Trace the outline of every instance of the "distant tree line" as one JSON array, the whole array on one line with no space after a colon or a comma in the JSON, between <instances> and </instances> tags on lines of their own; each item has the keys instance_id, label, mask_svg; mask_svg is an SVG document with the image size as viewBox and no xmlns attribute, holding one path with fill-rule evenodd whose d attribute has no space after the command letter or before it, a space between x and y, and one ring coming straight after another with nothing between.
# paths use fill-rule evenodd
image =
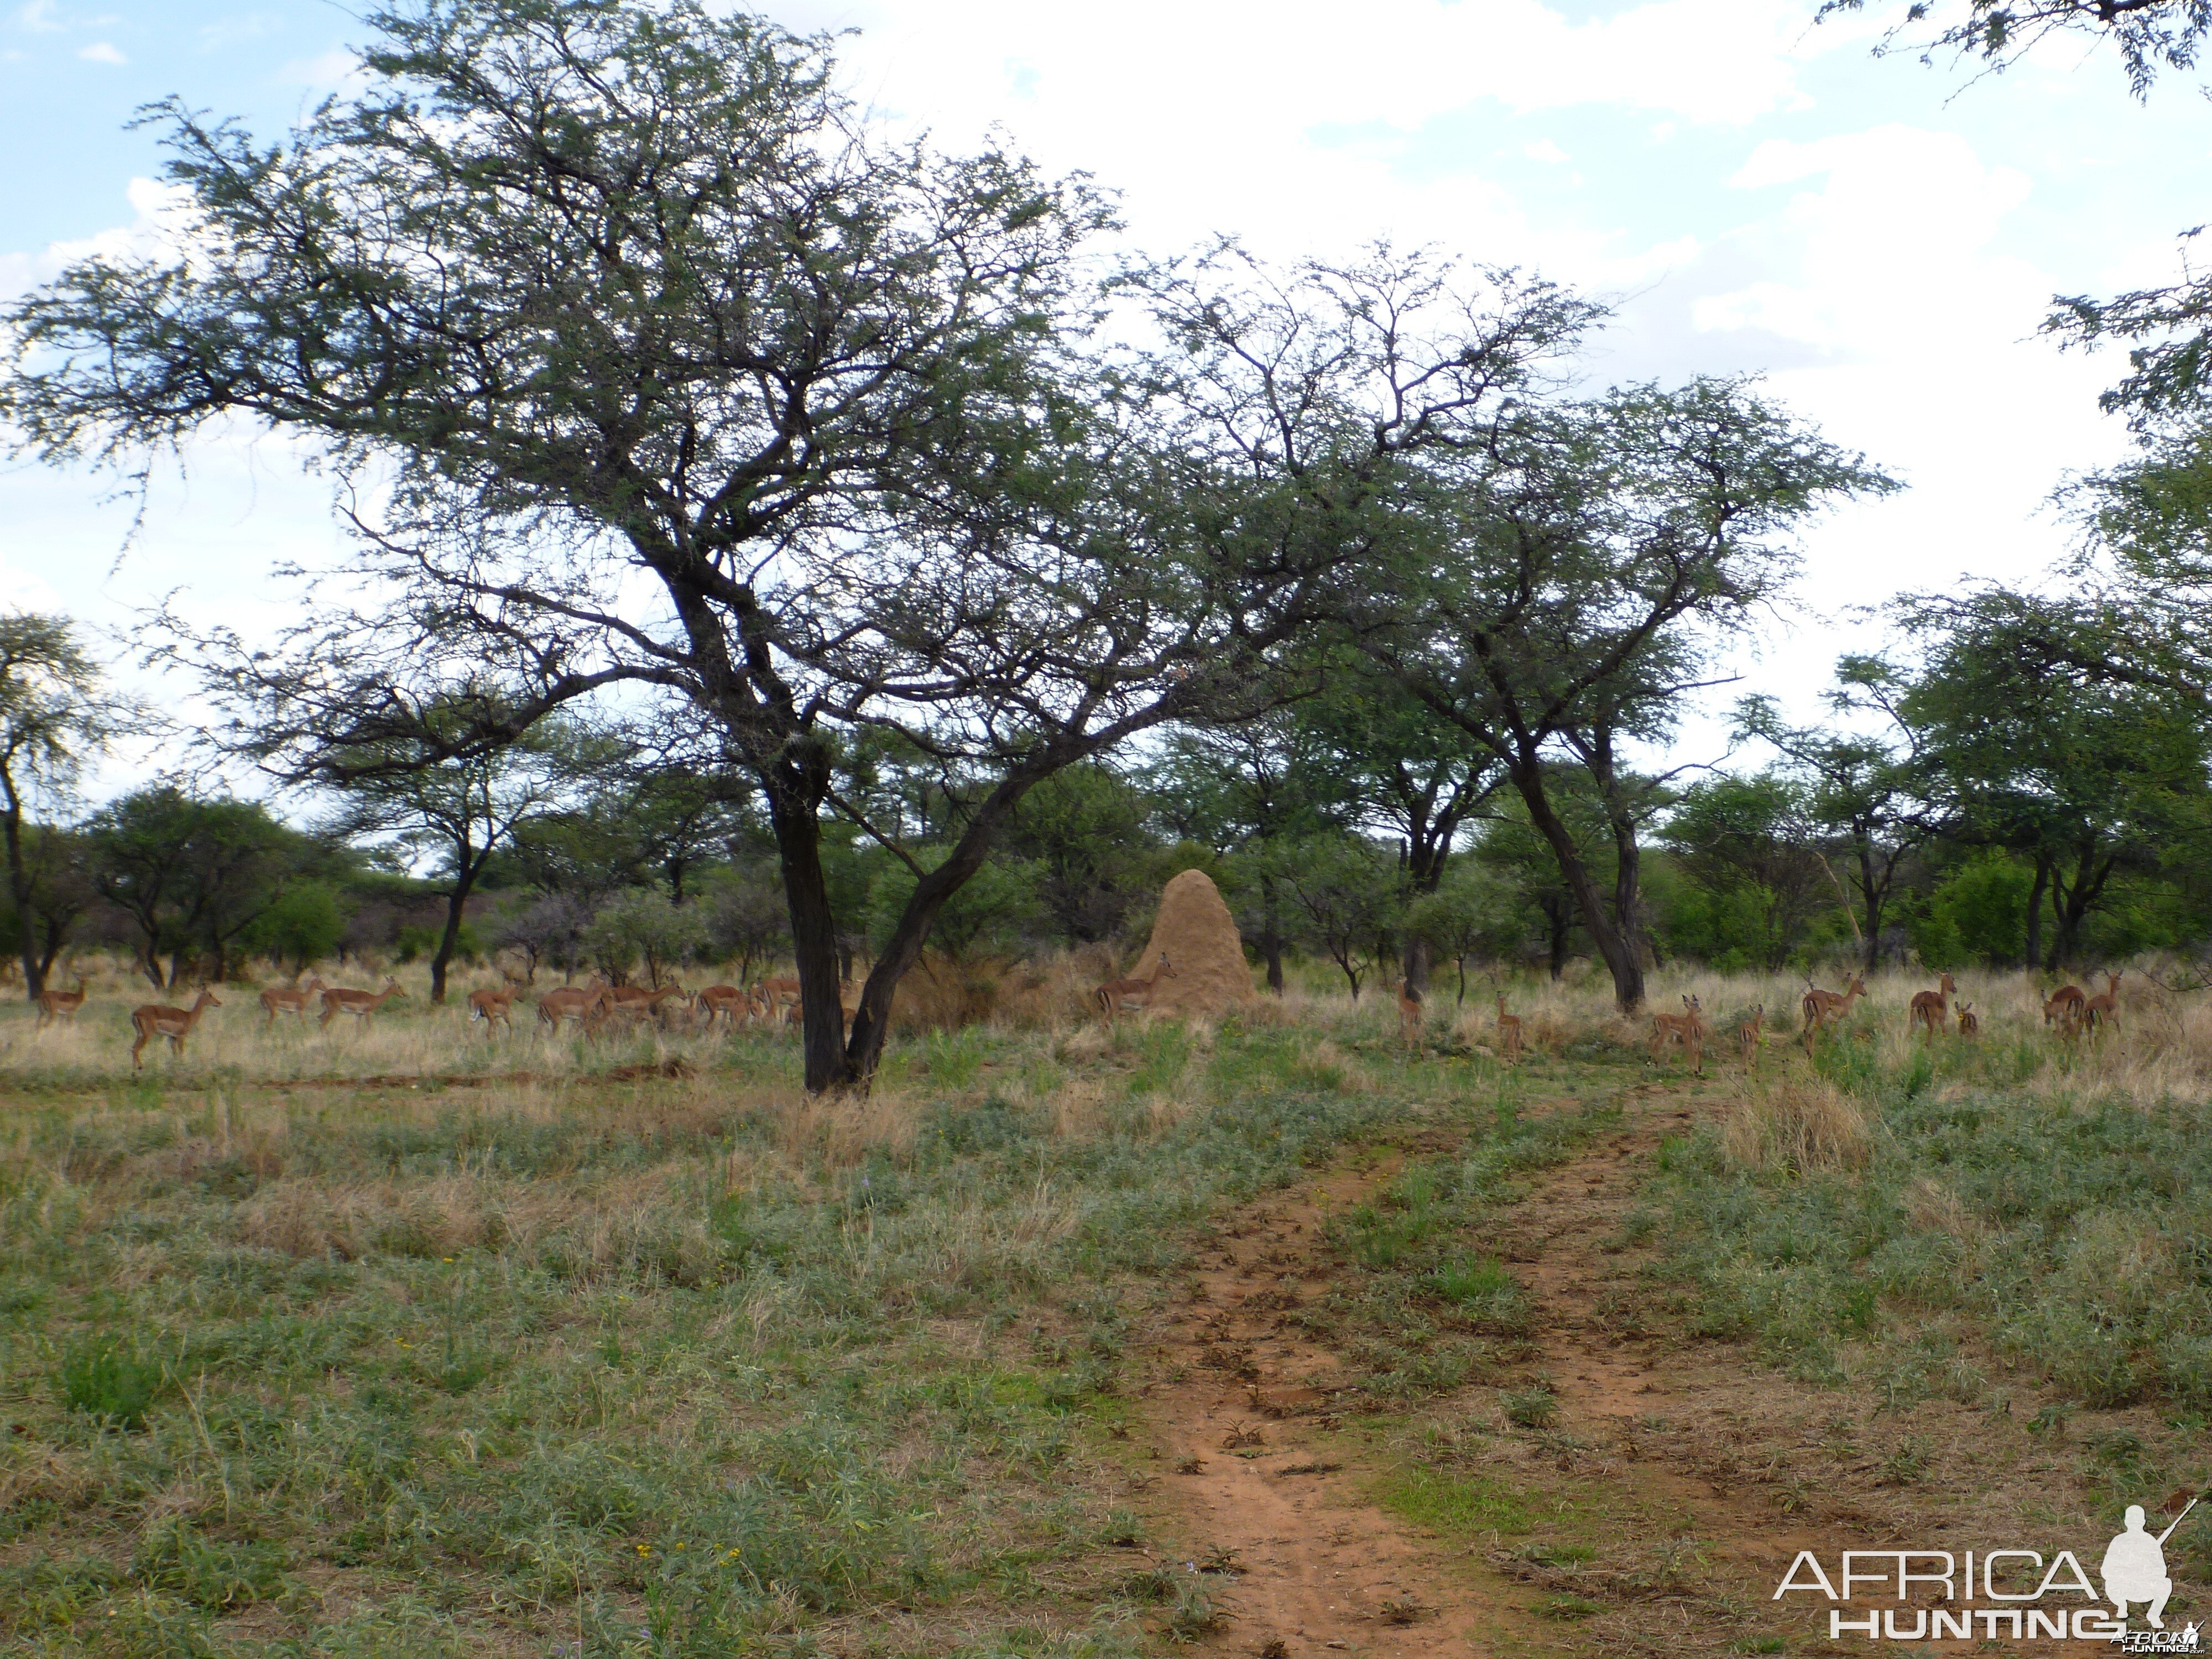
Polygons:
<instances>
[{"instance_id":1,"label":"distant tree line","mask_svg":"<svg viewBox=\"0 0 2212 1659\"><path fill-rule=\"evenodd\" d=\"M1843 664L1830 720L1802 731L1755 700L1738 717L1772 764L1746 777L1649 771L1725 652L1786 592L1812 515L1894 484L1736 377L1582 390L1602 307L1525 274L1393 249L1271 267L1231 244L1159 262L1106 258L1107 199L995 147L955 157L878 131L836 92L831 41L696 0L430 0L371 12L362 82L270 146L176 100L151 114L201 225L190 258L93 256L15 303L0 410L24 453L134 473L210 422L246 419L312 444L337 478L356 550L273 645L166 619L157 631L223 714L203 744L328 815L295 831L247 805L158 790L39 830L7 794L10 889L26 979L48 968L64 888L137 929L149 974L175 975L180 949L226 972L293 890L329 889L340 912L401 868L427 902L432 978L497 939L532 966L655 975L705 953L795 963L810 1089L865 1083L879 1057L893 991L927 947L963 956L1128 940L1162 875L1185 863L1215 871L1272 985L1292 959L1326 960L1351 988L1481 963L1594 959L1628 1012L1668 955L1777 967L1826 951L2046 962L2190 937L2203 783L2200 617L2133 583L1906 600L1893 657ZM2086 486L2101 545L2200 594L2185 498L2150 466ZM24 776L60 799L101 720L65 665L18 696L82 716L25 751ZM841 982L866 966L849 1026Z\"/></svg>"}]
</instances>

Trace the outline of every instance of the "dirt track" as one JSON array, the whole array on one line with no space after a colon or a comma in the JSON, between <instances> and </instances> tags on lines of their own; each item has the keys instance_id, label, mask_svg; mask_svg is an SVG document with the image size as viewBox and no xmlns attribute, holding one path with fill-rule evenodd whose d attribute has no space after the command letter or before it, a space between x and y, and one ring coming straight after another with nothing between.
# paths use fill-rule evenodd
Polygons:
<instances>
[{"instance_id":1,"label":"dirt track","mask_svg":"<svg viewBox=\"0 0 2212 1659\"><path fill-rule=\"evenodd\" d=\"M1956 1514L1990 1490L2041 1478L2036 1467L1987 1463L1988 1419L1948 1402L1924 1402L1906 1423L1879 1414L1864 1397L1783 1379L1731 1345L1690 1339L1671 1327L1644 1267L1650 1250L1623 1248L1620 1234L1660 1139L1723 1103L1716 1091L1660 1087L1638 1091L1621 1124L1530 1182L1527 1196L1477 1228L1473 1241L1504 1258L1537 1297L1536 1356L1504 1376L1424 1407L1427 1421L1474 1425L1477 1473L1519 1493L1540 1524L1516 1536L1416 1529L1377 1501L1378 1487L1407 1467L1405 1443L1372 1427L1346 1392L1347 1359L1285 1316L1317 1298L1340 1268L1322 1238L1325 1222L1385 1186L1402 1160L1331 1172L1226 1218L1180 1297L1150 1331L1148 1379L1133 1433L1151 1460L1138 1478L1182 1559L1228 1618L1202 1650L1267 1656L1742 1652L1826 1642L1826 1603L1775 1606L1771 1594L1797 1550L1894 1547L1910 1534L1939 1547ZM1540 1432L1515 1432L1498 1416L1496 1385L1542 1376L1557 1394L1559 1419ZM1885 1455L1909 1426L1933 1466L1927 1483L1905 1492L1884 1478ZM2038 1644L2039 1653L2110 1651L2108 1644Z\"/></svg>"}]
</instances>

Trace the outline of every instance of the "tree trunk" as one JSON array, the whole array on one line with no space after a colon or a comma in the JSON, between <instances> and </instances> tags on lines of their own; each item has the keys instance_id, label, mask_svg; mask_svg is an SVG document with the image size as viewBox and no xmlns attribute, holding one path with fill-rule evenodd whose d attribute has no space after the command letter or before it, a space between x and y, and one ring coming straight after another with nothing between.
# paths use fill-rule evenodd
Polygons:
<instances>
[{"instance_id":1,"label":"tree trunk","mask_svg":"<svg viewBox=\"0 0 2212 1659\"><path fill-rule=\"evenodd\" d=\"M2027 915L2023 967L2032 974L2041 965L2042 911L2051 872L2051 859L2048 853L2039 851L2037 855L2034 877Z\"/></svg>"},{"instance_id":2,"label":"tree trunk","mask_svg":"<svg viewBox=\"0 0 2212 1659\"><path fill-rule=\"evenodd\" d=\"M1872 972L1878 967L1881 916L1883 901L1875 879L1871 843L1863 835L1857 838L1856 854L1859 866L1863 902L1865 912L1865 933L1862 942L1863 971Z\"/></svg>"},{"instance_id":3,"label":"tree trunk","mask_svg":"<svg viewBox=\"0 0 2212 1659\"><path fill-rule=\"evenodd\" d=\"M1047 755L1003 779L978 807L950 854L938 866L921 877L862 990L849 1037L841 1053L840 1084L868 1084L879 1060L887 1033L891 1000L899 981L917 961L944 903L981 867L1003 827L1025 794L1036 783L1069 763L1069 757ZM835 973L836 939L832 933L824 965ZM835 981L829 985L830 1005L842 1018ZM809 1087L813 1089L811 1034L809 1030ZM814 867L819 882L818 857ZM826 896L822 912L827 918Z\"/></svg>"},{"instance_id":4,"label":"tree trunk","mask_svg":"<svg viewBox=\"0 0 2212 1659\"><path fill-rule=\"evenodd\" d=\"M2054 961L2073 969L2079 967L2080 933L2089 912L2096 904L2115 860L2108 857L2101 869L2097 868L2093 843L2081 848L2075 877L2070 887L2054 879L2054 899L2063 898L2053 946Z\"/></svg>"},{"instance_id":5,"label":"tree trunk","mask_svg":"<svg viewBox=\"0 0 2212 1659\"><path fill-rule=\"evenodd\" d=\"M485 855L471 856L472 850L465 843L457 848L456 880L447 896L447 915L439 945L431 963L431 1003L441 1006L446 1001L447 970L456 953L459 933L465 920L466 902L485 861Z\"/></svg>"},{"instance_id":6,"label":"tree trunk","mask_svg":"<svg viewBox=\"0 0 2212 1659\"><path fill-rule=\"evenodd\" d=\"M796 979L799 981L805 1089L817 1093L849 1084L854 1076L846 1057L843 1012L838 977L836 929L820 857L819 794L809 787L817 776L827 786L827 758L817 746L801 763L780 763L763 769L792 928Z\"/></svg>"},{"instance_id":7,"label":"tree trunk","mask_svg":"<svg viewBox=\"0 0 2212 1659\"><path fill-rule=\"evenodd\" d=\"M1263 926L1260 943L1267 969L1267 982L1271 993L1279 998L1284 994L1285 984L1282 956L1283 940L1280 929L1279 902L1273 876L1263 875L1261 878L1263 908Z\"/></svg>"},{"instance_id":8,"label":"tree trunk","mask_svg":"<svg viewBox=\"0 0 2212 1659\"><path fill-rule=\"evenodd\" d=\"M1638 995L1641 998L1641 967L1643 950L1642 908L1640 896L1640 849L1635 821L1608 799L1607 817L1616 848L1617 866L1613 899L1613 918L1626 951L1638 963Z\"/></svg>"},{"instance_id":9,"label":"tree trunk","mask_svg":"<svg viewBox=\"0 0 2212 1659\"><path fill-rule=\"evenodd\" d=\"M1431 953L1430 941L1417 933L1408 936L1402 956L1404 981L1418 992L1425 994L1429 987L1431 967Z\"/></svg>"},{"instance_id":10,"label":"tree trunk","mask_svg":"<svg viewBox=\"0 0 2212 1659\"><path fill-rule=\"evenodd\" d=\"M45 988L43 969L40 961L31 902L31 885L21 848L21 808L11 781L0 775L0 787L5 790L4 811L0 811L0 830L4 832L9 890L16 911L19 939L15 941L22 966L27 1000L34 1003Z\"/></svg>"},{"instance_id":11,"label":"tree trunk","mask_svg":"<svg viewBox=\"0 0 2212 1659\"><path fill-rule=\"evenodd\" d=\"M1566 827L1550 804L1539 763L1530 759L1516 762L1510 773L1528 810L1533 825L1545 836L1559 866L1564 883L1574 898L1583 925L1610 972L1620 1012L1632 1015L1639 1012L1644 1000L1642 961L1607 913L1605 900Z\"/></svg>"},{"instance_id":12,"label":"tree trunk","mask_svg":"<svg viewBox=\"0 0 2212 1659\"><path fill-rule=\"evenodd\" d=\"M1546 896L1539 901L1547 918L1549 979L1555 983L1562 979L1568 957L1568 945L1572 923L1571 898L1564 893L1553 893Z\"/></svg>"}]
</instances>

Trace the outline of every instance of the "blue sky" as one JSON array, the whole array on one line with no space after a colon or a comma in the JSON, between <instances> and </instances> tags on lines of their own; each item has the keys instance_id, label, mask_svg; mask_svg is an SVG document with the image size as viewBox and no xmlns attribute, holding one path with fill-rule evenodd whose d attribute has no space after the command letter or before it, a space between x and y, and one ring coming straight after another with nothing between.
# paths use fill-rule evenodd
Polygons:
<instances>
[{"instance_id":1,"label":"blue sky","mask_svg":"<svg viewBox=\"0 0 2212 1659\"><path fill-rule=\"evenodd\" d=\"M1376 235L1527 266L1615 299L1620 314L1592 372L1607 379L1756 371L1794 407L1908 480L1904 495L1841 511L1810 531L1800 602L1739 665L1749 688L1774 690L1808 713L1837 652L1874 641L1847 607L1978 575L2032 580L2062 561L2067 538L2041 503L2063 475L2121 453L2125 438L2094 405L2115 365L2057 351L2034 331L2053 292L2101 292L2170 280L2179 268L2175 235L2212 214L2212 114L2194 86L2174 82L2137 106L2106 53L2063 42L2004 76L1983 77L1869 53L1881 17L1814 27L1812 0L1686 0L1547 6L1539 0L1367 0L1360 7L1280 1L789 0L767 9L792 27L857 29L843 52L851 88L890 120L962 144L994 125L1050 167L1086 170L1120 192L1133 240L1167 252L1225 231L1271 254L1346 253ZM122 131L134 106L171 94L270 134L345 81L360 25L319 0L235 6L197 0L35 0L0 11L0 130L11 165L0 191L0 294L18 292L86 247L148 246L161 205L150 134ZM185 609L253 629L278 626L289 611L269 567L334 550L325 487L280 440L219 433L157 484L137 540L122 553L131 514L89 477L9 467L0 477L0 602L40 605L127 631L131 606L176 589ZM1717 751L1717 726L1701 720L1683 738L1701 758Z\"/></svg>"}]
</instances>

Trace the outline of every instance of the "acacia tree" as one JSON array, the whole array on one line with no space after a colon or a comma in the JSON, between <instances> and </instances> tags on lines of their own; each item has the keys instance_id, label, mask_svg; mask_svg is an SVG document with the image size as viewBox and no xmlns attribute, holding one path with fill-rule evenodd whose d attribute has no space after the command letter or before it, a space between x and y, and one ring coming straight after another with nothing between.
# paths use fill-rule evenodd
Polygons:
<instances>
[{"instance_id":1,"label":"acacia tree","mask_svg":"<svg viewBox=\"0 0 2212 1659\"><path fill-rule=\"evenodd\" d=\"M1286 709L1264 718L1224 726L1185 728L1172 734L1159 759L1158 799L1162 819L1174 833L1230 856L1230 872L1257 896L1258 912L1243 928L1261 956L1267 987L1279 998L1285 992L1284 951L1288 944L1285 874L1295 838L1319 828L1323 817L1312 767L1304 755L1301 726Z\"/></svg>"},{"instance_id":2,"label":"acacia tree","mask_svg":"<svg viewBox=\"0 0 2212 1659\"><path fill-rule=\"evenodd\" d=\"M390 735L377 744L338 750L317 742L304 769L290 759L297 743L276 750L280 771L295 768L332 779L343 802L330 830L339 836L391 835L411 851L434 854L444 882L446 916L430 966L431 1001L445 1001L448 969L459 949L468 902L488 864L522 826L556 807L568 793L571 757L562 753L562 734L556 726L540 726L511 744L470 748L453 743L453 732L479 715L470 705L447 702L417 709L415 736ZM265 702L243 716L238 745L268 753L264 731L286 729L281 713L263 727L255 718Z\"/></svg>"},{"instance_id":3,"label":"acacia tree","mask_svg":"<svg viewBox=\"0 0 2212 1659\"><path fill-rule=\"evenodd\" d=\"M1395 836L1401 848L1405 902L1414 906L1437 892L1460 831L1505 781L1495 753L1472 739L1455 722L1442 720L1392 678L1375 673L1356 655L1349 665L1334 672L1323 692L1296 707L1307 772L1316 791L1326 796L1351 826ZM1402 977L1419 990L1428 987L1431 940L1425 930L1409 929L1403 942Z\"/></svg>"},{"instance_id":4,"label":"acacia tree","mask_svg":"<svg viewBox=\"0 0 2212 1659\"><path fill-rule=\"evenodd\" d=\"M1855 890L1864 927L1853 920L1864 968L1871 971L1878 963L1887 910L1910 854L1946 827L1942 815L1925 798L1925 774L1917 755L1917 735L1905 720L1899 701L1911 684L1895 666L1879 658L1853 655L1838 660L1836 685L1826 696L1838 725L1799 727L1789 725L1771 697L1755 696L1739 701L1735 712L1738 735L1760 738L1778 750L1808 788L1808 811L1842 843L1848 874L1837 886L1849 909L1844 884ZM1880 724L1844 726L1843 720L1864 722L1870 717Z\"/></svg>"},{"instance_id":5,"label":"acacia tree","mask_svg":"<svg viewBox=\"0 0 2212 1659\"><path fill-rule=\"evenodd\" d=\"M495 674L500 694L443 744L453 758L483 755L556 708L619 687L690 705L758 782L778 848L802 991L809 1087L864 1079L881 1046L891 989L1029 786L1152 725L1231 702L1301 617L1285 564L1249 565L1238 521L1179 520L1170 483L1097 404L1102 376L1069 357L1080 343L1079 248L1108 216L1094 193L997 151L954 157L873 137L833 89L828 45L693 0L428 0L372 12L363 92L328 103L270 149L173 102L153 112L199 222L189 259L81 262L12 308L19 368L0 404L33 453L138 467L212 418L241 416L319 442L344 480L370 604L313 621L256 671L288 701L307 775L331 783L453 684ZM845 1038L820 830L844 744L868 726L889 727L993 779L957 843L915 884Z\"/></svg>"},{"instance_id":6,"label":"acacia tree","mask_svg":"<svg viewBox=\"0 0 2212 1659\"><path fill-rule=\"evenodd\" d=\"M1921 734L1922 751L1961 839L2007 847L2034 860L2036 875L2029 902L2027 953L2031 967L2039 960L2043 906L2049 899L2054 926L2044 966L2075 964L2086 919L2106 903L2115 872L2153 865L2158 848L2203 837L2212 819L2207 779L2212 744L2200 699L2185 690L2144 684L2114 670L2124 665L2101 610L2087 601L2053 600L1992 587L1964 596L1917 596L1900 601L1896 610L1909 634L1924 643L1921 670L1899 701L1900 713Z\"/></svg>"},{"instance_id":7,"label":"acacia tree","mask_svg":"<svg viewBox=\"0 0 2212 1659\"><path fill-rule=\"evenodd\" d=\"M2162 70L2191 70L2212 20L2212 0L1916 0L1900 21L1886 33L1880 50L1914 50L1926 61L1944 52L2001 70L2030 49L2053 35L2107 40L2119 50L2131 90L2142 99ZM1866 0L1823 0L1816 15L1820 19L1863 9Z\"/></svg>"},{"instance_id":8,"label":"acacia tree","mask_svg":"<svg viewBox=\"0 0 2212 1659\"><path fill-rule=\"evenodd\" d=\"M1625 1011L1641 1006L1644 971L1632 927L1613 915L1549 788L1547 763L1571 731L1589 732L1608 702L1622 710L1646 689L1675 685L1718 635L1746 623L1794 572L1790 532L1802 517L1835 496L1894 487L1858 458L1837 450L1738 380L1699 380L1676 389L1640 385L1583 399L1542 396L1541 370L1558 370L1601 315L1595 307L1505 271L1468 272L1384 250L1352 270L1310 264L1280 277L1231 252L1164 283L1157 304L1192 358L1178 389L1227 464L1277 480L1325 538L1352 550L1331 594L1342 637L1410 697L1493 756L1553 852ZM1502 317L1516 330L1509 375L1478 370L1500 360L1492 332Z\"/></svg>"},{"instance_id":9,"label":"acacia tree","mask_svg":"<svg viewBox=\"0 0 2212 1659\"><path fill-rule=\"evenodd\" d=\"M1751 777L1722 776L1686 789L1669 819L1666 833L1686 877L1719 908L1737 912L1756 939L1759 965L1771 970L1783 967L1815 913L1829 901L1806 787L1795 780L1770 773Z\"/></svg>"},{"instance_id":10,"label":"acacia tree","mask_svg":"<svg viewBox=\"0 0 2212 1659\"><path fill-rule=\"evenodd\" d=\"M138 934L142 968L156 989L174 989L198 953L208 980L222 980L241 944L285 892L286 882L310 865L317 848L309 840L272 817L260 802L197 798L172 785L156 785L111 801L88 820L85 841L95 884L103 897L131 918Z\"/></svg>"},{"instance_id":11,"label":"acacia tree","mask_svg":"<svg viewBox=\"0 0 2212 1659\"><path fill-rule=\"evenodd\" d=\"M52 805L65 797L88 757L103 746L112 724L98 668L77 641L74 624L64 617L22 612L0 617L0 842L4 842L9 894L19 932L14 944L22 968L27 996L36 1001L59 940L41 938L40 902L40 877L58 846L51 826L45 833L43 848L31 847L40 834L27 822L26 812L35 799Z\"/></svg>"}]
</instances>

